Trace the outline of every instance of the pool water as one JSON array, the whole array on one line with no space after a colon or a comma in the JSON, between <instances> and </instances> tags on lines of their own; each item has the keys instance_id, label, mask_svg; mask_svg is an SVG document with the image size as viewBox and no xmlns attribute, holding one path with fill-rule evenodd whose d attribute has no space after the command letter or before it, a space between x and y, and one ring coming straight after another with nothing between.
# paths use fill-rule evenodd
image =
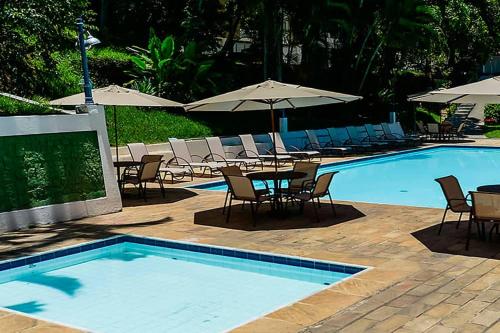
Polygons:
<instances>
[{"instance_id":1,"label":"pool water","mask_svg":"<svg viewBox=\"0 0 500 333\"><path fill-rule=\"evenodd\" d=\"M164 247L175 243L145 242L136 236L115 244L106 245L65 256L52 255L50 260L38 262L43 256L24 262L32 264L0 271L0 307L22 312L41 318L97 332L219 332L226 331L319 291L334 283L350 277L364 268L278 256L193 245L184 249ZM286 264L287 260L296 266ZM308 268L300 265L313 266Z\"/></svg>"},{"instance_id":2,"label":"pool water","mask_svg":"<svg viewBox=\"0 0 500 333\"><path fill-rule=\"evenodd\" d=\"M320 168L319 174L334 171L339 171L332 182L331 191L333 198L339 200L424 207L444 208L446 203L440 187L435 178L452 175L458 178L465 192L475 190L478 186L488 184L500 184L500 149L485 147L446 147L441 147L421 149L402 153L390 154L354 161L325 165ZM199 187L209 190L226 191L226 183L217 183L212 186L206 185ZM263 187L262 183L256 182L257 187Z\"/></svg>"}]
</instances>

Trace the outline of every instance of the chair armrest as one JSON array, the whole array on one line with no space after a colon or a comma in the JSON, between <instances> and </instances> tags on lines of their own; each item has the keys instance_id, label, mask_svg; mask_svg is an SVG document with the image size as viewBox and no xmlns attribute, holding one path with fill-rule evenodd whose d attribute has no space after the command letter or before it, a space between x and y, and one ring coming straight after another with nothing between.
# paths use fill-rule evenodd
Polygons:
<instances>
[{"instance_id":1,"label":"chair armrest","mask_svg":"<svg viewBox=\"0 0 500 333\"><path fill-rule=\"evenodd\" d=\"M216 157L218 157L223 160L221 161L217 161L218 162L225 162L227 165L227 161L225 157L221 155L214 153L208 155L202 160L205 161L215 161L213 158L214 156Z\"/></svg>"},{"instance_id":2,"label":"chair armrest","mask_svg":"<svg viewBox=\"0 0 500 333\"><path fill-rule=\"evenodd\" d=\"M247 157L251 157L253 154L253 158L254 157L258 158L259 154L256 152L249 150L243 150L237 154L239 155L237 156L241 156L246 155Z\"/></svg>"},{"instance_id":3,"label":"chair armrest","mask_svg":"<svg viewBox=\"0 0 500 333\"><path fill-rule=\"evenodd\" d=\"M191 157L195 157L200 159L201 163L202 161L203 163L204 159L202 156L194 154L195 155L191 155Z\"/></svg>"}]
</instances>

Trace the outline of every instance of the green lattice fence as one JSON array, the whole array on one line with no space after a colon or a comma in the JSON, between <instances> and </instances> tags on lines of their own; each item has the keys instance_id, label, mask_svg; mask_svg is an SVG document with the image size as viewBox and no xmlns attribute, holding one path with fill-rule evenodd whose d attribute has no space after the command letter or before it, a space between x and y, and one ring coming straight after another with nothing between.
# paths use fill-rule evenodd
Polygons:
<instances>
[{"instance_id":1,"label":"green lattice fence","mask_svg":"<svg viewBox=\"0 0 500 333\"><path fill-rule=\"evenodd\" d=\"M0 137L0 212L30 208L47 205L105 197L105 191L97 135L95 131L82 132L47 134Z\"/></svg>"}]
</instances>

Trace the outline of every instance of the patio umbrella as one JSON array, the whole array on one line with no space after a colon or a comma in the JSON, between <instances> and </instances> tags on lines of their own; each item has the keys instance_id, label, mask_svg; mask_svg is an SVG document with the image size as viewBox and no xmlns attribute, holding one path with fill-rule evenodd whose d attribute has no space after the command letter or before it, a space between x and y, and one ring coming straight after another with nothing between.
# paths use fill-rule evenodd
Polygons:
<instances>
[{"instance_id":1,"label":"patio umbrella","mask_svg":"<svg viewBox=\"0 0 500 333\"><path fill-rule=\"evenodd\" d=\"M274 109L290 109L339 103L346 103L361 99L363 97L305 87L297 85L283 83L271 80L266 81L255 85L249 86L230 92L188 104L183 107L188 111L196 111L200 112L209 111L217 111L234 112L247 111L270 110L271 114L271 124L273 136L273 140L275 171L277 171L277 158L275 132Z\"/></svg>"},{"instance_id":2,"label":"patio umbrella","mask_svg":"<svg viewBox=\"0 0 500 333\"><path fill-rule=\"evenodd\" d=\"M106 87L94 89L92 91L95 104L100 105L113 106L115 129L115 138L116 158L117 162L119 158L118 149L118 138L117 119L116 106L158 107L182 107L182 104L177 102L143 93L136 90L124 88L116 85L111 85ZM84 104L85 98L84 93L77 94L50 101L50 105L56 105L60 106L64 105L69 106ZM119 169L117 172L119 179Z\"/></svg>"},{"instance_id":3,"label":"patio umbrella","mask_svg":"<svg viewBox=\"0 0 500 333\"><path fill-rule=\"evenodd\" d=\"M446 104L455 103L459 104L463 103L486 104L500 104L500 76L496 76L488 79L468 84L447 89L440 89L432 91L416 96L409 96L408 101L421 102L446 103Z\"/></svg>"}]
</instances>

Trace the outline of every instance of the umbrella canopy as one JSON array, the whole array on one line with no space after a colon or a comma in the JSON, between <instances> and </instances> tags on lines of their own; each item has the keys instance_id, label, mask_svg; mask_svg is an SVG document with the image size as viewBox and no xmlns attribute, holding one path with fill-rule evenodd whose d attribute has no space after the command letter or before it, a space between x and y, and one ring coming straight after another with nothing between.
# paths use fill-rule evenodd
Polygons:
<instances>
[{"instance_id":1,"label":"umbrella canopy","mask_svg":"<svg viewBox=\"0 0 500 333\"><path fill-rule=\"evenodd\" d=\"M362 99L362 97L323 90L305 87L299 85L287 84L271 80L249 86L230 92L188 104L183 107L188 111L220 111L233 112L246 111L271 110L271 124L273 139L275 172L277 172L277 159L275 131L274 109L295 109L297 108L349 102Z\"/></svg>"},{"instance_id":2,"label":"umbrella canopy","mask_svg":"<svg viewBox=\"0 0 500 333\"><path fill-rule=\"evenodd\" d=\"M116 85L111 85L106 87L94 89L92 91L95 104L113 106L127 106L150 107L182 107L182 104L174 101L142 93L136 90L124 88ZM83 93L77 94L50 101L50 105L79 105L84 103L85 97Z\"/></svg>"},{"instance_id":3,"label":"umbrella canopy","mask_svg":"<svg viewBox=\"0 0 500 333\"><path fill-rule=\"evenodd\" d=\"M245 87L237 90L188 104L184 106L187 111L227 111L231 112L264 110L277 109L290 109L339 103L345 103L361 99L363 97L322 90L268 80L262 83Z\"/></svg>"},{"instance_id":4,"label":"umbrella canopy","mask_svg":"<svg viewBox=\"0 0 500 333\"><path fill-rule=\"evenodd\" d=\"M420 102L449 103L454 103L461 104L459 103L490 104L500 104L500 75L492 78L468 84L447 89L439 89L420 95L408 98L409 101Z\"/></svg>"}]
</instances>

